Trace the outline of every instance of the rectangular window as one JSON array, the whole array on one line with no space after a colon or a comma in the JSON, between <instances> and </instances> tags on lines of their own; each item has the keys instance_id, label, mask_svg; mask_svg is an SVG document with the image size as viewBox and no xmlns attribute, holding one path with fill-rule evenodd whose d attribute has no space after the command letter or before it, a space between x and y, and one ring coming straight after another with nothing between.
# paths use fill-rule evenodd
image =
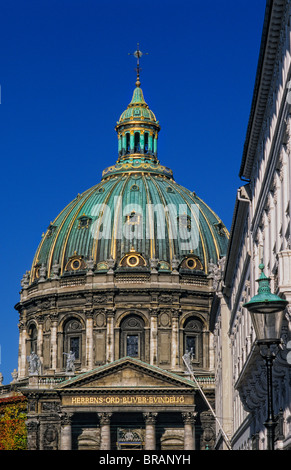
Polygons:
<instances>
[{"instance_id":1,"label":"rectangular window","mask_svg":"<svg viewBox=\"0 0 291 470\"><path fill-rule=\"evenodd\" d=\"M126 355L132 357L138 357L139 355L139 336L137 335L127 335L126 348Z\"/></svg>"},{"instance_id":2,"label":"rectangular window","mask_svg":"<svg viewBox=\"0 0 291 470\"><path fill-rule=\"evenodd\" d=\"M194 336L186 336L186 341L185 348L188 352L192 351L192 354L195 359L196 357L196 337Z\"/></svg>"},{"instance_id":3,"label":"rectangular window","mask_svg":"<svg viewBox=\"0 0 291 470\"><path fill-rule=\"evenodd\" d=\"M75 359L79 359L80 357L80 338L78 337L70 337L70 351L72 351L75 355Z\"/></svg>"}]
</instances>

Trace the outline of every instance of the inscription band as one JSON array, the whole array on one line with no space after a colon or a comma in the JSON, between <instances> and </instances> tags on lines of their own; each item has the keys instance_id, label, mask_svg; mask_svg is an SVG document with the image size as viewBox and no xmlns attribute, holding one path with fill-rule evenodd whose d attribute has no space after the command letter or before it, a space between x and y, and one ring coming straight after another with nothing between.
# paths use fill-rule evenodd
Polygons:
<instances>
[{"instance_id":1,"label":"inscription band","mask_svg":"<svg viewBox=\"0 0 291 470\"><path fill-rule=\"evenodd\" d=\"M186 404L190 404L193 402L193 398L190 396L182 396L184 395L176 396L171 395L155 396L147 396L143 395L133 396L128 395L124 396L112 395L107 395L105 396L78 396L64 397L63 400L64 404L69 405L82 405L128 405L160 405L164 404L171 405Z\"/></svg>"}]
</instances>

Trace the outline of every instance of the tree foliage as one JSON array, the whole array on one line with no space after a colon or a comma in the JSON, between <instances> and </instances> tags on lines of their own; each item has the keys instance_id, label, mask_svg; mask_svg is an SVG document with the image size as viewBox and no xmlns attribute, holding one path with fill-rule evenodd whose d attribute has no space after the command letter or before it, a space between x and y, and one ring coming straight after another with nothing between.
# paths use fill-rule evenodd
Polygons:
<instances>
[{"instance_id":1,"label":"tree foliage","mask_svg":"<svg viewBox=\"0 0 291 470\"><path fill-rule=\"evenodd\" d=\"M0 450L25 450L27 446L27 435L25 423L26 417L26 401L24 397L11 397L0 400Z\"/></svg>"}]
</instances>

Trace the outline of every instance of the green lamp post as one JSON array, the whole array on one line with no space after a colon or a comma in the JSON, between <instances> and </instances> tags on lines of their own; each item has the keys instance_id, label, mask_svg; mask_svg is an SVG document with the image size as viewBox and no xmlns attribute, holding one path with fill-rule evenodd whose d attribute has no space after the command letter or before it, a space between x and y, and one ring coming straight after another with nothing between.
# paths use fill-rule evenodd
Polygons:
<instances>
[{"instance_id":1,"label":"green lamp post","mask_svg":"<svg viewBox=\"0 0 291 470\"><path fill-rule=\"evenodd\" d=\"M267 438L268 450L274 450L274 435L276 422L274 418L273 405L272 369L276 354L270 347L281 343L280 337L282 324L284 316L284 310L288 302L276 295L271 293L270 284L270 279L264 273L264 265L260 263L259 267L261 271L260 277L257 281L259 284L258 293L248 302L243 305L250 313L256 336L256 342L260 347L262 356L266 362L267 376L268 416L265 425L267 429ZM267 352L263 352L264 345Z\"/></svg>"}]
</instances>

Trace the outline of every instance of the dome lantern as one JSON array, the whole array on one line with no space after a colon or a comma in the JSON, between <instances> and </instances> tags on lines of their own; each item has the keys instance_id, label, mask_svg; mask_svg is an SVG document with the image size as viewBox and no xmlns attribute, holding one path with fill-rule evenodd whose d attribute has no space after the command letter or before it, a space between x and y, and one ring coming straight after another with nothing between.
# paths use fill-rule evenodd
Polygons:
<instances>
[{"instance_id":1,"label":"dome lantern","mask_svg":"<svg viewBox=\"0 0 291 470\"><path fill-rule=\"evenodd\" d=\"M131 101L128 105L126 109L121 115L115 128L118 135L118 145L119 157L118 162L125 161L134 158L139 158L146 160L157 161L157 145L158 133L160 129L159 123L156 118L154 113L150 109L144 98L143 92L141 88L140 75L139 59L143 54L139 49L139 44L137 49L133 55L137 58L137 66L136 70L137 74L136 84Z\"/></svg>"}]
</instances>

